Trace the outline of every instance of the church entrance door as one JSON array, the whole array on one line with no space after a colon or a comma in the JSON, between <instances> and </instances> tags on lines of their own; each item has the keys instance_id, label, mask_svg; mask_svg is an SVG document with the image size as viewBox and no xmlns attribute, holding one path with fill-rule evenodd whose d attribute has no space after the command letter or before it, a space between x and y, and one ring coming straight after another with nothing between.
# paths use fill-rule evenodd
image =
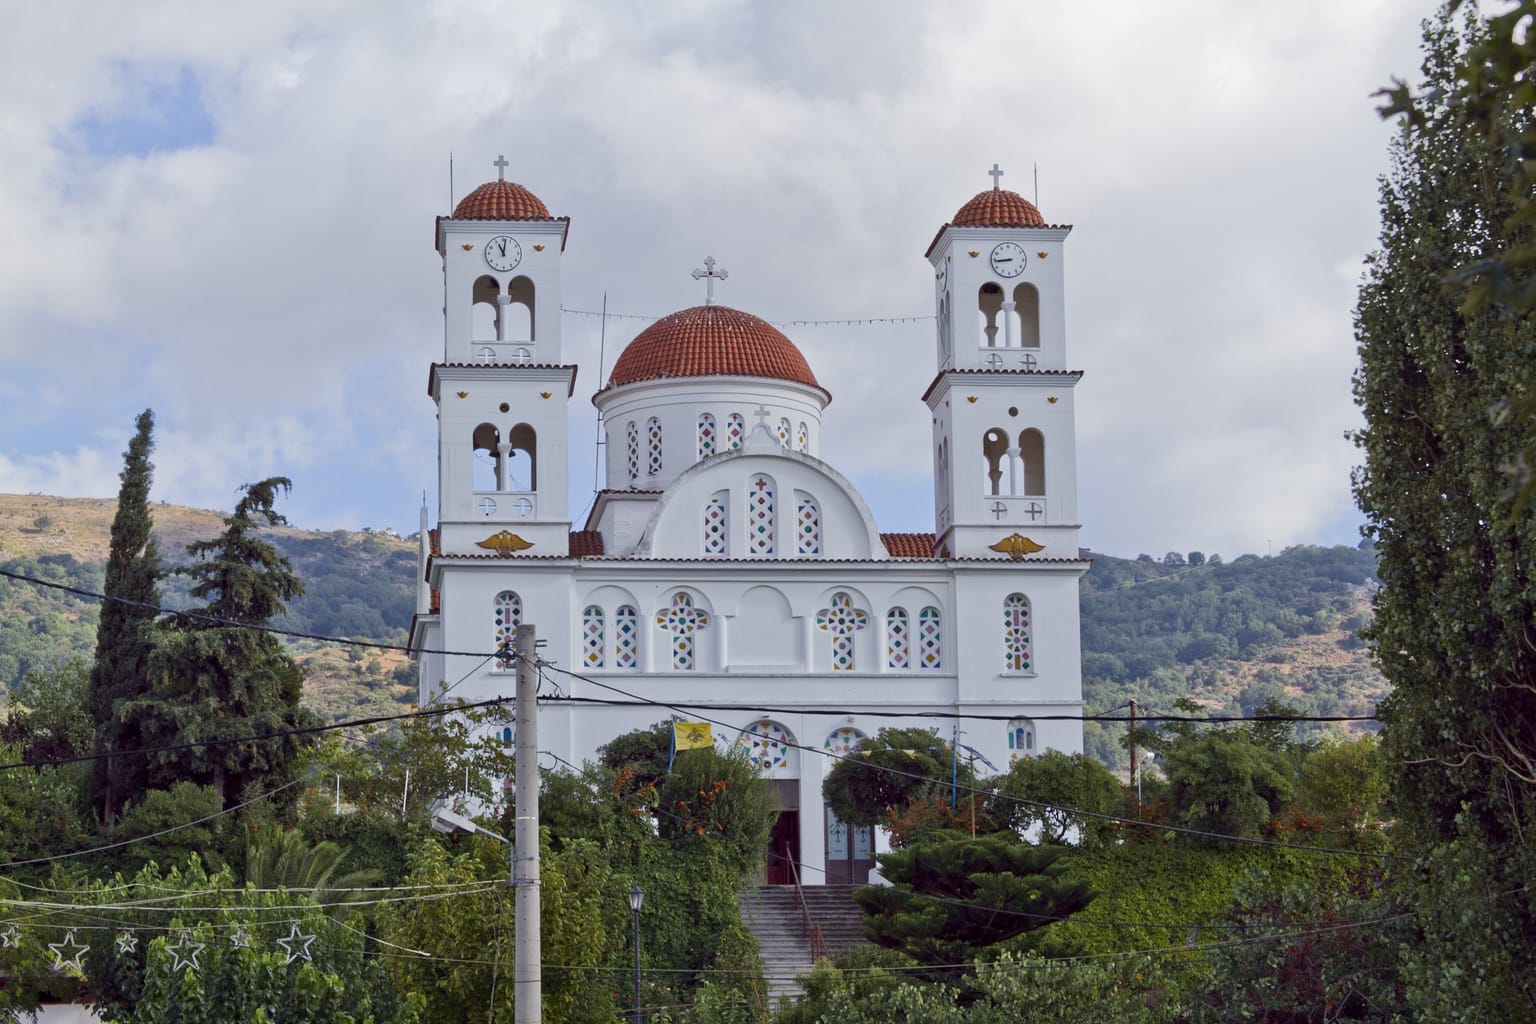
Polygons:
<instances>
[{"instance_id":1,"label":"church entrance door","mask_svg":"<svg viewBox=\"0 0 1536 1024\"><path fill-rule=\"evenodd\" d=\"M826 811L826 847L827 853L826 884L867 884L870 871L874 868L873 851L873 826L850 826L839 820L830 807Z\"/></svg>"},{"instance_id":2,"label":"church entrance door","mask_svg":"<svg viewBox=\"0 0 1536 1024\"><path fill-rule=\"evenodd\" d=\"M769 837L765 863L765 882L771 885L793 885L794 877L790 863L797 860L799 847L799 823L797 810L782 810L775 823Z\"/></svg>"}]
</instances>

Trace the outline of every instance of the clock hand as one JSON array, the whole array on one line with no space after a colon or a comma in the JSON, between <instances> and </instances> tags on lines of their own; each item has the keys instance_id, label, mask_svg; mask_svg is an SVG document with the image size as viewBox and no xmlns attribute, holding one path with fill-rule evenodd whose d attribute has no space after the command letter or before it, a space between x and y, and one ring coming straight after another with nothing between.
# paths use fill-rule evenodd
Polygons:
<instances>
[{"instance_id":1,"label":"clock hand","mask_svg":"<svg viewBox=\"0 0 1536 1024\"><path fill-rule=\"evenodd\" d=\"M500 253L503 257L506 255L506 242L502 241L499 245Z\"/></svg>"}]
</instances>

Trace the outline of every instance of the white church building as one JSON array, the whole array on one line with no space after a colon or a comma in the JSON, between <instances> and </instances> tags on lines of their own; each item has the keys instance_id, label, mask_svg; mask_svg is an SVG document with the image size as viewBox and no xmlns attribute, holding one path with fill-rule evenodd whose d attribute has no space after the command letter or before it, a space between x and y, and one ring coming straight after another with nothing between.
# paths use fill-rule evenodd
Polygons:
<instances>
[{"instance_id":1,"label":"white church building","mask_svg":"<svg viewBox=\"0 0 1536 1024\"><path fill-rule=\"evenodd\" d=\"M664 706L546 701L540 704L539 747L577 765L617 735L679 715L713 721L716 744L748 744L783 808L769 848L769 881L787 881L787 857L805 884L863 881L873 862L870 830L845 828L824 807L821 783L835 761L882 727L933 727L947 742L954 722L921 714L960 715L965 742L998 767L1041 749L1082 750L1080 722L1081 696L1078 580L1089 564L1078 552L1073 391L1081 375L1067 364L1063 285L1065 225L1048 225L1034 204L1000 187L994 184L961 206L923 253L933 271L934 377L921 396L932 421L933 534L885 534L851 481L820 457L831 397L794 341L762 318L714 302L715 263L707 261L708 302L655 320L630 341L591 399L601 414L607 484L584 522L572 523L567 488L573 461L567 434L578 369L561 358L561 276L570 218L553 216L531 190L500 177L473 190L435 228L445 281L445 350L428 375L440 432L437 526L423 519L420 592L409 644L419 653L422 707L453 685L453 697L476 702L514 693L513 666L489 657L524 621L537 626L541 657L579 674L555 677L567 697L624 701L618 690Z\"/></svg>"}]
</instances>

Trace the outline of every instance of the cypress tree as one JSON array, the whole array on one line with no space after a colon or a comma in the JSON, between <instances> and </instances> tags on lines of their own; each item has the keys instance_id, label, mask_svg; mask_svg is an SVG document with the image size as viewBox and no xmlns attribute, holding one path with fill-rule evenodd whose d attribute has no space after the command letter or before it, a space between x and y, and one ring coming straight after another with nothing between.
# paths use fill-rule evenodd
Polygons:
<instances>
[{"instance_id":1,"label":"cypress tree","mask_svg":"<svg viewBox=\"0 0 1536 1024\"><path fill-rule=\"evenodd\" d=\"M154 642L155 607L160 601L158 582L162 573L148 501L152 477L153 412L147 409L136 419L136 432L125 453L117 508L112 525L104 591L108 598L101 607L94 664L90 674L87 703L95 733L94 748L98 755L136 749L142 744L133 720L122 717L123 703L141 697L147 690L148 665ZM92 803L109 824L133 796L142 792L145 768L142 757L109 757L96 760L91 777Z\"/></svg>"},{"instance_id":2,"label":"cypress tree","mask_svg":"<svg viewBox=\"0 0 1536 1024\"><path fill-rule=\"evenodd\" d=\"M1500 303L1463 304L1464 295L1443 286L1457 268L1495 260L1509 239L1509 165L1467 104L1452 101L1457 71L1476 35L1444 13L1425 27L1425 122L1394 142L1392 170L1381 186L1382 244L1370 260L1355 316L1360 363L1353 385L1367 424L1355 437L1366 458L1355 479L1356 496L1378 550L1381 588L1370 638L1393 692L1379 709L1387 724L1383 745L1397 825L1393 840L1411 859L1404 901L1418 908L1422 940L1404 948L1404 975L1418 1020L1529 1018L1536 1010L1536 980L1527 968L1536 938L1536 850L1529 837L1536 822L1536 520L1511 514L1508 469L1528 441L1524 423L1491 415L1507 396L1525 394L1536 357L1536 319ZM1530 110L1511 112L1529 123Z\"/></svg>"}]
</instances>

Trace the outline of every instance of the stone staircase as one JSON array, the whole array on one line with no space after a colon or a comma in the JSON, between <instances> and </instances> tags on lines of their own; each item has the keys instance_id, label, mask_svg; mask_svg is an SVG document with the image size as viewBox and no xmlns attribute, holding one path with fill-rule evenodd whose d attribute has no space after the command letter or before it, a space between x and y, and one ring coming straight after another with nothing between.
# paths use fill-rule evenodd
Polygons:
<instances>
[{"instance_id":1,"label":"stone staircase","mask_svg":"<svg viewBox=\"0 0 1536 1024\"><path fill-rule=\"evenodd\" d=\"M811 939L805 935L799 898L793 885L773 885L742 891L739 896L743 919L758 942L764 964L770 1002L775 1004L784 998L796 999L803 993L795 977L810 971L813 963ZM821 931L829 952L834 956L863 941L862 912L852 899L853 885L808 886L802 890L808 912Z\"/></svg>"}]
</instances>

